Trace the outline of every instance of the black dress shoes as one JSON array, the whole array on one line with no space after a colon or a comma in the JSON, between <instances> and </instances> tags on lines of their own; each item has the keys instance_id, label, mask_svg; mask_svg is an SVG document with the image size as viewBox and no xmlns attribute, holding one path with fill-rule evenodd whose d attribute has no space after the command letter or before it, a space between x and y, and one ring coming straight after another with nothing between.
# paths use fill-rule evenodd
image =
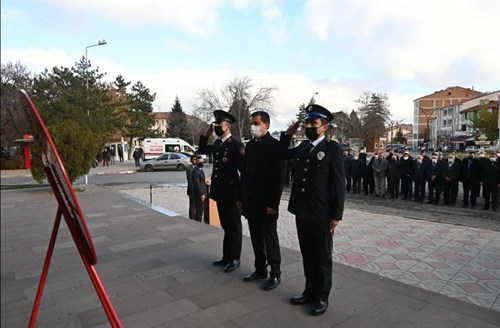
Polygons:
<instances>
[{"instance_id":1,"label":"black dress shoes","mask_svg":"<svg viewBox=\"0 0 500 328\"><path fill-rule=\"evenodd\" d=\"M291 297L290 302L291 304L296 305L302 305L313 302L313 300L311 296L307 295L301 295L297 296Z\"/></svg>"},{"instance_id":2,"label":"black dress shoes","mask_svg":"<svg viewBox=\"0 0 500 328\"><path fill-rule=\"evenodd\" d=\"M233 260L225 267L224 272L228 273L233 271L237 269L240 265L240 260Z\"/></svg>"},{"instance_id":3,"label":"black dress shoes","mask_svg":"<svg viewBox=\"0 0 500 328\"><path fill-rule=\"evenodd\" d=\"M220 260L215 261L214 260L213 265L218 266L227 266L228 262L228 261L222 259Z\"/></svg>"},{"instance_id":4,"label":"black dress shoes","mask_svg":"<svg viewBox=\"0 0 500 328\"><path fill-rule=\"evenodd\" d=\"M249 275L245 276L243 280L243 281L248 282L253 281L259 279L265 279L269 276L268 275L266 271L262 272L255 271Z\"/></svg>"},{"instance_id":5,"label":"black dress shoes","mask_svg":"<svg viewBox=\"0 0 500 328\"><path fill-rule=\"evenodd\" d=\"M264 286L264 290L268 291L274 289L279 285L281 281L280 277L270 277L267 282L266 282Z\"/></svg>"},{"instance_id":6,"label":"black dress shoes","mask_svg":"<svg viewBox=\"0 0 500 328\"><path fill-rule=\"evenodd\" d=\"M311 310L311 314L314 315L320 315L324 314L328 306L328 301L317 301L319 302L315 303Z\"/></svg>"}]
</instances>

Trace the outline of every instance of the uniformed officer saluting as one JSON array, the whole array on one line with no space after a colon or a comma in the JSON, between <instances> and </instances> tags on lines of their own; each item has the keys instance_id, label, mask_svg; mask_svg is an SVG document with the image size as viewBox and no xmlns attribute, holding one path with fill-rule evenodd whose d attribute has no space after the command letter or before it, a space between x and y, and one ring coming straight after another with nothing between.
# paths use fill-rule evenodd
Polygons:
<instances>
[{"instance_id":1,"label":"uniformed officer saluting","mask_svg":"<svg viewBox=\"0 0 500 328\"><path fill-rule=\"evenodd\" d=\"M332 240L334 229L341 219L343 214L345 194L342 149L338 143L325 139L325 133L328 128L328 123L333 120L333 115L324 107L314 104L307 107L306 126L306 136L310 141L304 141L293 149L288 149L291 137L298 129L300 122L292 124L286 132L282 133L280 140L280 153L284 159L294 158L296 162L295 173L288 209L296 218L297 231L303 262L306 283L302 295L291 297L290 302L295 305L314 304L310 312L314 315L321 315L327 310L329 294L332 286Z\"/></svg>"},{"instance_id":2,"label":"uniformed officer saluting","mask_svg":"<svg viewBox=\"0 0 500 328\"><path fill-rule=\"evenodd\" d=\"M241 212L237 204L241 202L240 173L242 172L244 155L244 147L242 143L231 135L231 124L235 122L235 118L227 112L220 110L214 111L215 121L208 129L204 135L200 136L199 145L199 154L208 154L212 153L214 161L209 196L216 201L221 225L224 231L223 250L223 255L222 259L214 262L213 264L219 266L225 266L224 272L232 272L240 266L240 257L242 246L242 233ZM213 145L207 145L208 138L215 132L218 138Z\"/></svg>"}]
</instances>

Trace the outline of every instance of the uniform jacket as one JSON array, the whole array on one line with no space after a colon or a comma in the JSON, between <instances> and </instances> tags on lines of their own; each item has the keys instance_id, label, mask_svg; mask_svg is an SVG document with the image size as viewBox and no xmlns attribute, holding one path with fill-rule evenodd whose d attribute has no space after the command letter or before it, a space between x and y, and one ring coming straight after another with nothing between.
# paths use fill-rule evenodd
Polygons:
<instances>
[{"instance_id":1,"label":"uniform jacket","mask_svg":"<svg viewBox=\"0 0 500 328\"><path fill-rule=\"evenodd\" d=\"M470 167L470 169L468 165L469 161L469 158L465 158L462 160L461 167L461 171L460 175L461 177L461 181L466 182L479 183L481 179L481 165L478 159L476 158L472 159L472 163Z\"/></svg>"},{"instance_id":2,"label":"uniform jacket","mask_svg":"<svg viewBox=\"0 0 500 328\"><path fill-rule=\"evenodd\" d=\"M441 173L444 181L447 177L452 179L450 180L453 181L458 181L458 180L460 176L460 164L455 161L454 161L452 165L450 166L448 162L442 164Z\"/></svg>"},{"instance_id":3,"label":"uniform jacket","mask_svg":"<svg viewBox=\"0 0 500 328\"><path fill-rule=\"evenodd\" d=\"M306 147L309 141L305 141L294 148L288 149L291 140L291 136L282 133L280 140L280 154L283 159L295 158L295 171L292 189L289 202L288 211L300 218L327 222L331 219L341 220L343 215L345 196L345 179L342 150L339 144L333 141L322 140L311 152L306 152Z\"/></svg>"},{"instance_id":4,"label":"uniform jacket","mask_svg":"<svg viewBox=\"0 0 500 328\"><path fill-rule=\"evenodd\" d=\"M244 169L242 174L243 216L255 218L262 217L265 213L267 206L278 211L284 182L284 162L279 155L279 142L267 132L262 138L249 140L245 148Z\"/></svg>"},{"instance_id":5,"label":"uniform jacket","mask_svg":"<svg viewBox=\"0 0 500 328\"><path fill-rule=\"evenodd\" d=\"M240 175L243 169L244 153L244 146L240 141L232 136L222 143L221 139L217 139L213 145L207 145L208 137L200 136L198 153L203 154L213 154L213 169L211 177L210 196L213 200L224 202L232 202L241 201L241 196Z\"/></svg>"},{"instance_id":6,"label":"uniform jacket","mask_svg":"<svg viewBox=\"0 0 500 328\"><path fill-rule=\"evenodd\" d=\"M376 157L373 162L373 167L372 165L374 177L385 177L388 164L388 161L384 159L384 158L379 161L378 157L377 159ZM379 172L376 171L379 170Z\"/></svg>"},{"instance_id":7,"label":"uniform jacket","mask_svg":"<svg viewBox=\"0 0 500 328\"><path fill-rule=\"evenodd\" d=\"M192 187L192 196L195 197L200 197L203 195L207 196L207 188L205 182L205 175L203 170L196 166L192 169L191 173Z\"/></svg>"}]
</instances>

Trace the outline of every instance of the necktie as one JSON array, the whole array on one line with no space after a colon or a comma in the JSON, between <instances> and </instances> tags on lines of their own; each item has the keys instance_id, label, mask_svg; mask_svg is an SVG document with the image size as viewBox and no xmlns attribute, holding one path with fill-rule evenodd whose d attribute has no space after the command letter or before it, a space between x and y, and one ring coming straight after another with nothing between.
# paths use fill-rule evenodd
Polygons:
<instances>
[{"instance_id":1,"label":"necktie","mask_svg":"<svg viewBox=\"0 0 500 328\"><path fill-rule=\"evenodd\" d=\"M306 145L306 154L309 154L313 148L313 144L314 143L310 142Z\"/></svg>"}]
</instances>

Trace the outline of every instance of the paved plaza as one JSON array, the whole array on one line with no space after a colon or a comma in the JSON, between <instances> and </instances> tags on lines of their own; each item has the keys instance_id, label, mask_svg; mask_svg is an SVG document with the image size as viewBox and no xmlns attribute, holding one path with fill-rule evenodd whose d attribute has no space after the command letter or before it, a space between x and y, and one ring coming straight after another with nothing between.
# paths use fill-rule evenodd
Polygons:
<instances>
[{"instance_id":1,"label":"paved plaza","mask_svg":"<svg viewBox=\"0 0 500 328\"><path fill-rule=\"evenodd\" d=\"M351 266L408 284L485 307L500 312L500 232L496 231L422 220L410 219L401 216L380 214L351 209L347 206L343 220L337 229L334 238L334 261ZM187 217L188 207L185 183L171 185L157 185L152 190L153 207L168 214ZM278 232L281 246L299 250L299 246L294 217L286 209L288 204L286 191L280 206L280 218L278 222ZM139 189L120 189L125 195L149 205L150 197L150 188ZM249 236L247 221L243 218L245 236Z\"/></svg>"}]
</instances>

